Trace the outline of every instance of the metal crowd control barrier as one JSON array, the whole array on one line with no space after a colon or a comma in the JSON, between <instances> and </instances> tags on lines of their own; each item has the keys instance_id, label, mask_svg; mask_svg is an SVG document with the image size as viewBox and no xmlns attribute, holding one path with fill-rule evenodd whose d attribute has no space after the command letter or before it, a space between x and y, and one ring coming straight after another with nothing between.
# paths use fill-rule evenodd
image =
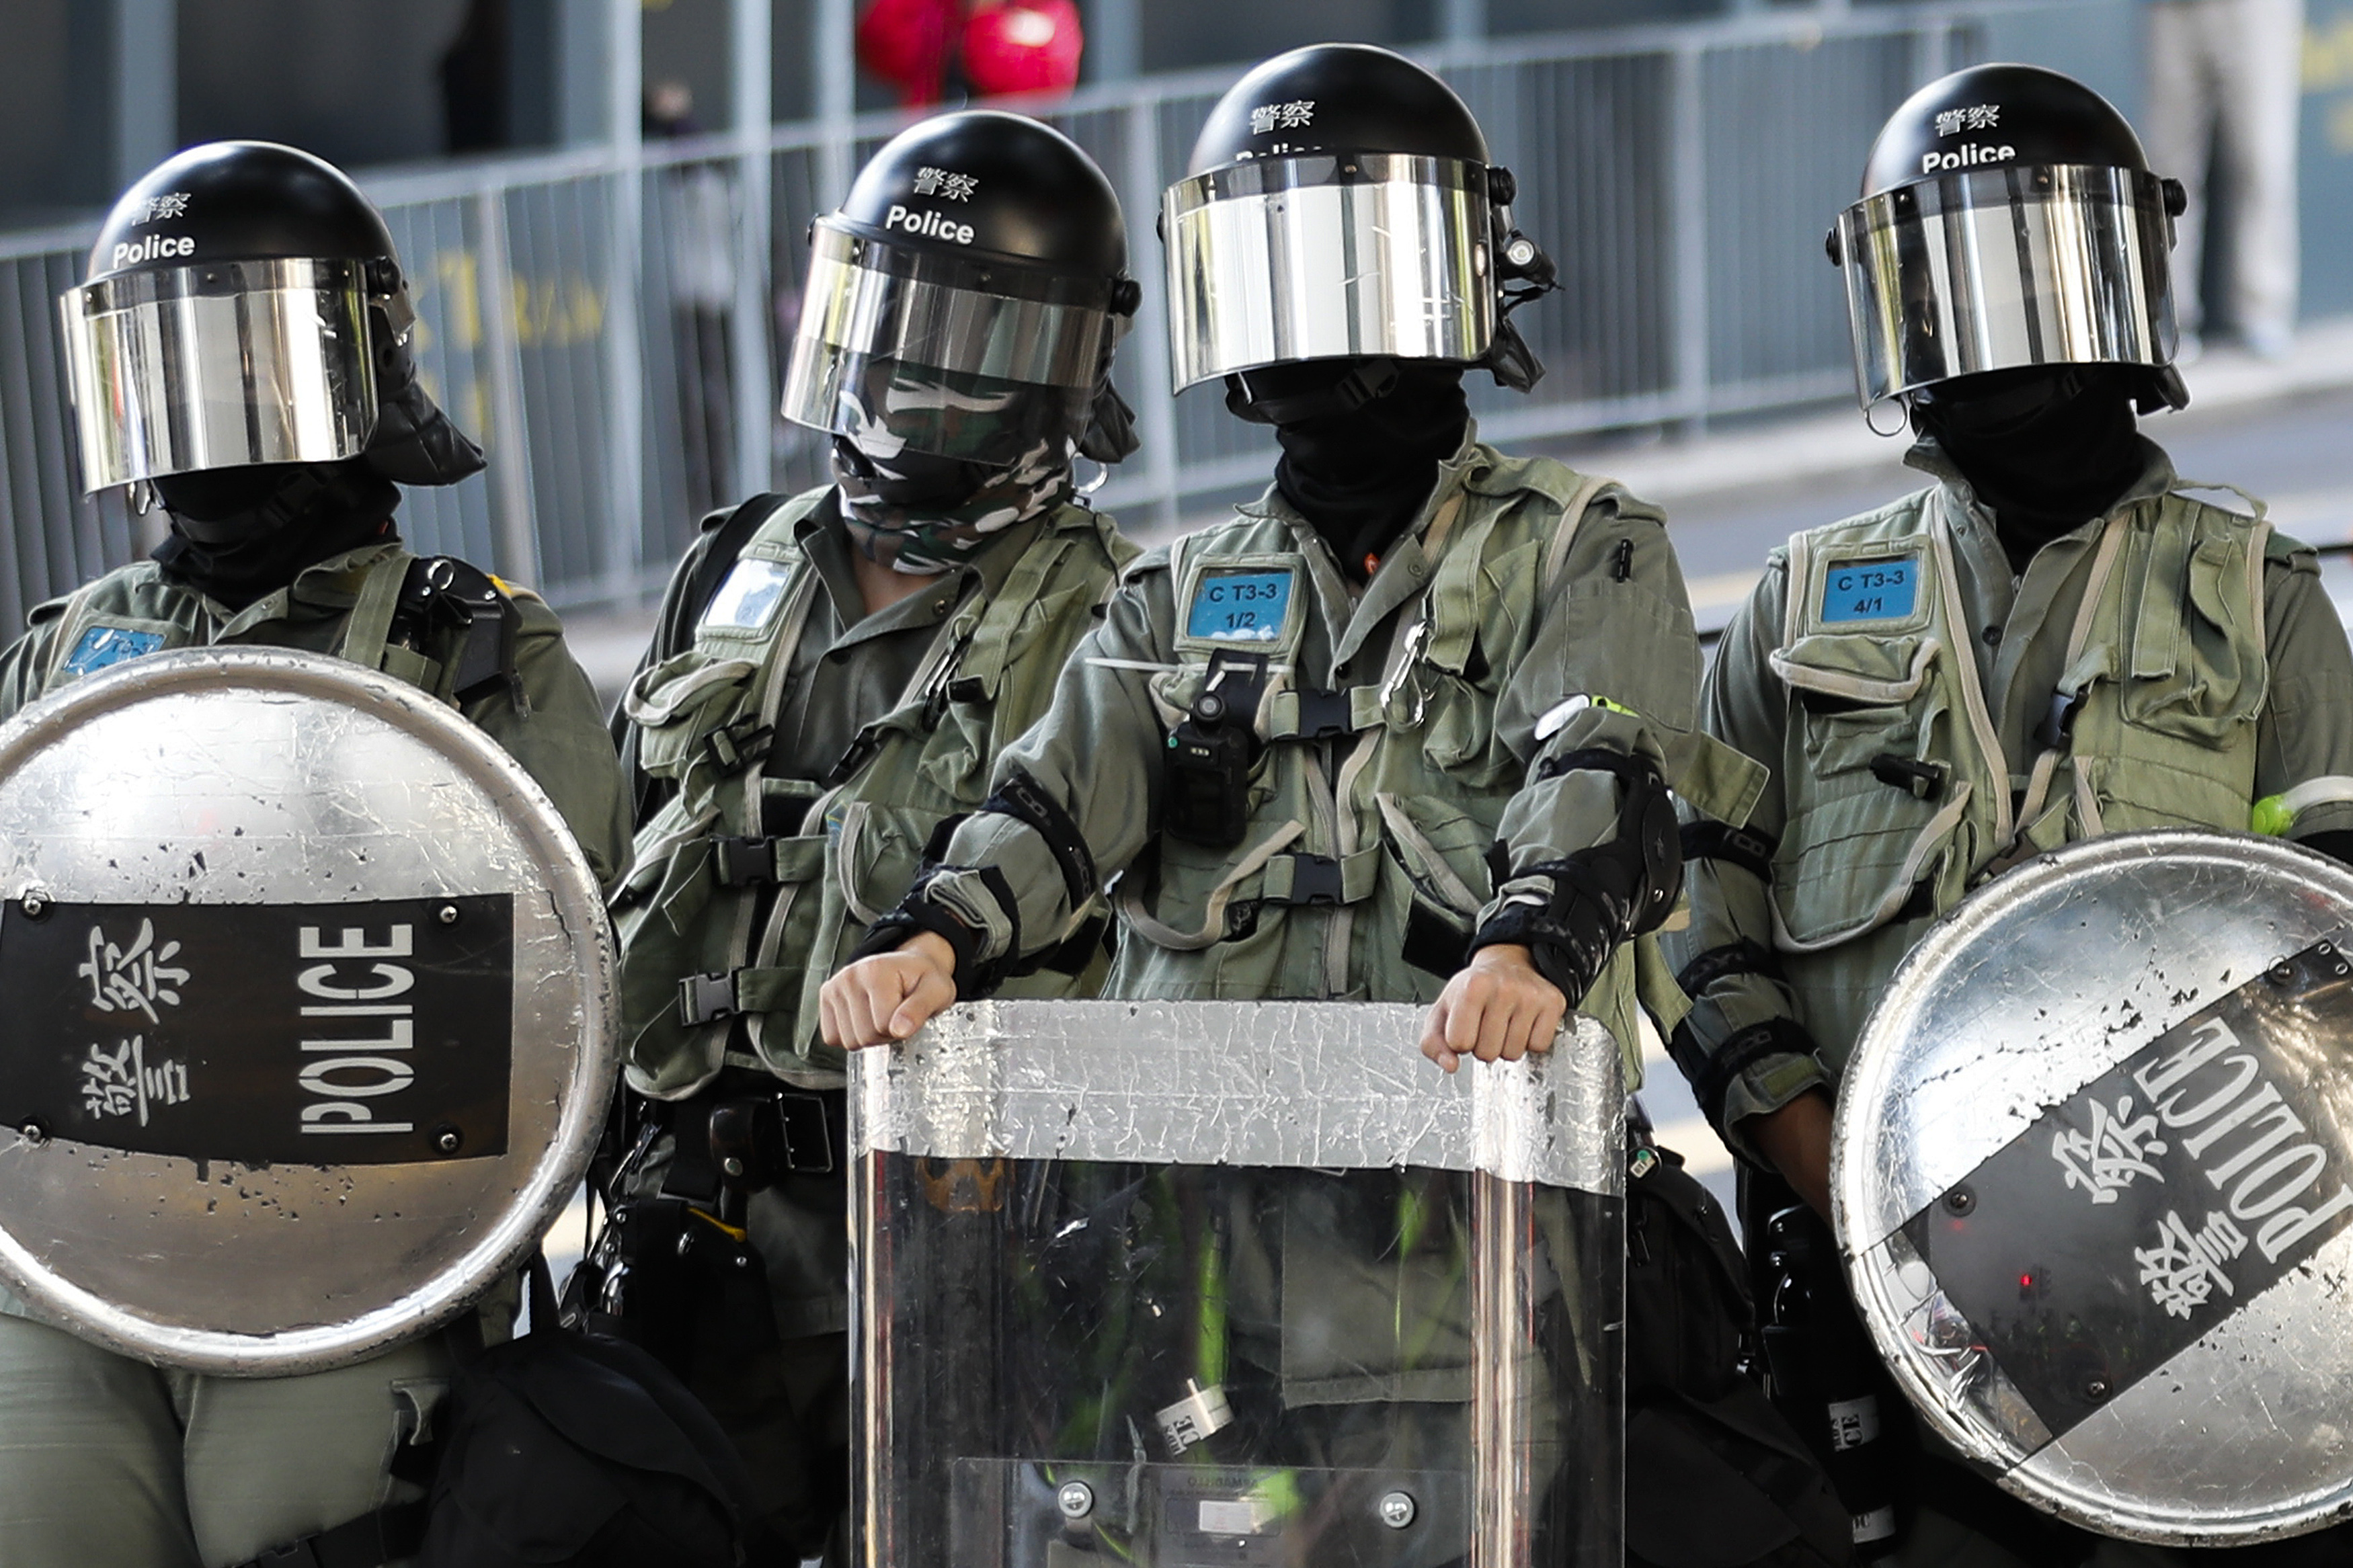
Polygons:
<instances>
[{"instance_id":1,"label":"metal crowd control barrier","mask_svg":"<svg viewBox=\"0 0 2353 1568\"><path fill-rule=\"evenodd\" d=\"M1400 1005L1114 1003L984 1003L951 1012L907 1045L858 1053L852 1079L854 1390L859 1562L898 1568L1048 1568L1084 1563L1345 1568L1614 1568L1623 1551L1624 1102L1618 1046L1588 1018L1544 1056L1441 1074L1416 1051L1422 1009Z\"/></svg>"},{"instance_id":2,"label":"metal crowd control barrier","mask_svg":"<svg viewBox=\"0 0 2353 1568\"><path fill-rule=\"evenodd\" d=\"M459 488L411 494L403 526L421 548L477 559L568 605L628 598L657 588L704 510L763 488L796 489L823 476L823 443L775 417L776 377L796 321L808 224L900 118L873 116L830 126L801 122L747 138L725 134L366 174L364 186L385 208L420 299L419 354L432 390L493 454L491 472ZM1703 419L1841 395L1851 384L1841 301L1820 245L1878 123L1915 84L1994 49L2018 54L2037 37L2128 26L2130 0L1978 0L1974 3L1744 14L1712 22L1485 41L1427 53L1468 100L1521 185L1520 219L1553 252L1569 286L1516 318L1550 371L1532 397L1473 394L1484 433L1519 442L1613 427ZM1118 370L1145 444L1095 498L1141 535L1162 534L1263 481L1271 440L1225 415L1214 388L1169 396L1155 215L1209 107L1236 72L1227 69L1094 86L1037 110L1087 146L1121 188L1145 300ZM15 636L28 607L134 555L157 524L126 514L120 493L85 500L70 457L54 300L75 280L94 225L0 238L0 639Z\"/></svg>"}]
</instances>

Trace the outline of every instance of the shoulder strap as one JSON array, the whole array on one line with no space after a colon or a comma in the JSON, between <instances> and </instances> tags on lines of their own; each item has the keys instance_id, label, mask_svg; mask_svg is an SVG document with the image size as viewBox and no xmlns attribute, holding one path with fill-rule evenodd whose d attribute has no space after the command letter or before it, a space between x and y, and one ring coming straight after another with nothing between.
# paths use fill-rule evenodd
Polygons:
<instances>
[{"instance_id":1,"label":"shoulder strap","mask_svg":"<svg viewBox=\"0 0 2353 1568\"><path fill-rule=\"evenodd\" d=\"M1548 596L1554 589L1585 514L1600 493L1616 482L1599 476L1584 475L1566 503L1545 555L1540 581L1542 591Z\"/></svg>"}]
</instances>

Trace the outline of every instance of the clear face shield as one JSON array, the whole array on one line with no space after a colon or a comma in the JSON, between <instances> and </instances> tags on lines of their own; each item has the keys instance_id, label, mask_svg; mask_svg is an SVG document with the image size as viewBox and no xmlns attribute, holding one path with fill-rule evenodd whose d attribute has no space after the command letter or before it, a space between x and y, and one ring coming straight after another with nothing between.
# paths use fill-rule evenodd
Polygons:
<instances>
[{"instance_id":1,"label":"clear face shield","mask_svg":"<svg viewBox=\"0 0 2353 1568\"><path fill-rule=\"evenodd\" d=\"M1320 359L1376 357L1472 363L1485 356L1496 334L1499 308L1488 172L1482 165L1452 159L1355 153L1244 162L1212 170L1174 184L1163 197L1174 389L1261 366Z\"/></svg>"},{"instance_id":2,"label":"clear face shield","mask_svg":"<svg viewBox=\"0 0 2353 1568\"><path fill-rule=\"evenodd\" d=\"M1866 407L1933 383L1986 372L2052 364L2116 363L2166 367L2174 356L2177 336L2169 284L2170 225L2161 179L2146 172L2087 165L2011 165L1957 173L1879 193L1845 209L1834 232L1847 289L1860 401Z\"/></svg>"},{"instance_id":3,"label":"clear face shield","mask_svg":"<svg viewBox=\"0 0 2353 1568\"><path fill-rule=\"evenodd\" d=\"M1617 1046L1588 1020L1548 1055L1441 1076L1413 1054L1420 1010L1400 1005L999 1003L950 1012L905 1047L856 1053L851 1061L854 1366L860 1561L927 1568L1051 1568L1063 1563L1352 1564L1358 1568L1614 1568L1621 1552L1624 1107Z\"/></svg>"},{"instance_id":4,"label":"clear face shield","mask_svg":"<svg viewBox=\"0 0 2353 1568\"><path fill-rule=\"evenodd\" d=\"M366 261L343 259L275 259L221 262L117 275L66 291L59 301L86 491L181 473L258 464L333 462L358 456L367 445L377 414Z\"/></svg>"},{"instance_id":5,"label":"clear face shield","mask_svg":"<svg viewBox=\"0 0 2353 1568\"><path fill-rule=\"evenodd\" d=\"M1085 433L1120 319L1109 310L1110 280L1071 278L887 247L821 217L815 227L811 267L783 398L783 414L792 421L850 438L870 455L885 458L902 447L994 467L1018 460L1042 441L1076 443Z\"/></svg>"}]
</instances>

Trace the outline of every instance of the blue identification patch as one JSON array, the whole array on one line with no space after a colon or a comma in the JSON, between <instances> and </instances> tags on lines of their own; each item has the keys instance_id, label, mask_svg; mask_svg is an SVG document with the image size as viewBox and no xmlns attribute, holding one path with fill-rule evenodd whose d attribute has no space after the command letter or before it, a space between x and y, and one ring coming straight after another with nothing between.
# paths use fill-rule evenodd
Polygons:
<instances>
[{"instance_id":1,"label":"blue identification patch","mask_svg":"<svg viewBox=\"0 0 2353 1568\"><path fill-rule=\"evenodd\" d=\"M1825 625L1906 618L1914 614L1919 591L1920 559L1915 555L1838 562L1828 571L1819 620Z\"/></svg>"},{"instance_id":2,"label":"blue identification patch","mask_svg":"<svg viewBox=\"0 0 2353 1568\"><path fill-rule=\"evenodd\" d=\"M78 676L89 675L127 660L157 651L164 640L161 633L95 625L86 629L62 665L64 673Z\"/></svg>"},{"instance_id":3,"label":"blue identification patch","mask_svg":"<svg viewBox=\"0 0 2353 1568\"><path fill-rule=\"evenodd\" d=\"M1248 644L1276 641L1283 631L1294 590L1294 573L1288 570L1233 571L1207 573L1198 580L1187 621L1186 636L1193 638Z\"/></svg>"}]
</instances>

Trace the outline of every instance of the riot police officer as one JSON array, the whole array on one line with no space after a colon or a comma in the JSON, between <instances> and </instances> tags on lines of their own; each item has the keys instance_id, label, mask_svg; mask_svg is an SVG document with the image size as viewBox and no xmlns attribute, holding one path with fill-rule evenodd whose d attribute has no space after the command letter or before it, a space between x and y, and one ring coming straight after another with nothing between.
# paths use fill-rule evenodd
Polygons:
<instances>
[{"instance_id":1,"label":"riot police officer","mask_svg":"<svg viewBox=\"0 0 2353 1568\"><path fill-rule=\"evenodd\" d=\"M1481 443L1465 407L1466 371L1524 391L1539 373L1509 313L1552 284L1552 264L1511 218L1514 188L1463 102L1431 73L1382 48L1333 44L1290 52L1253 69L1217 104L1164 208L1176 383L1220 381L1231 413L1273 428L1282 449L1271 489L1230 518L1141 558L1063 675L1046 719L997 763L995 792L823 994L826 1037L851 1048L907 1037L952 999L983 995L1060 936L1116 873L1121 931L1108 995L1160 999L1347 999L1432 1004L1422 1049L1446 1067L1546 1050L1573 1005L1633 1043L1634 938L1664 920L1680 884L1667 783L1736 818L1742 769L1695 766L1696 650L1685 595L1660 512L1610 483ZM1237 1363L1257 1355L1291 1450L1353 1466L1459 1465L1470 1433L1449 1378L1467 1378L1459 1324L1418 1316L1460 1285L1447 1222L1366 1210L1339 1189L1238 1221L1235 1256L1280 1258L1273 1269L1240 1264L1220 1319ZM1379 1279L1405 1253L1415 1258L1391 1289L1339 1283Z\"/></svg>"},{"instance_id":2,"label":"riot police officer","mask_svg":"<svg viewBox=\"0 0 2353 1568\"><path fill-rule=\"evenodd\" d=\"M820 218L784 401L786 416L832 436L834 483L792 498L763 496L713 517L672 578L653 646L623 705L623 742L638 782L638 866L618 898L636 1158L617 1178L627 1218L600 1250L589 1310L620 1315L701 1394L744 1450L765 1492L766 1547L782 1563L818 1554L846 1499L846 1189L842 1057L818 1037L817 988L904 889L937 833L983 804L997 755L1043 712L1056 676L1135 550L1073 488L1075 458L1112 464L1134 450L1128 413L1109 380L1114 348L1137 302L1116 194L1085 153L1053 129L1016 114L972 110L921 122L876 153L837 213ZM1102 973L1103 923L1089 896L1016 990L1049 998L1090 991ZM747 1290L735 1268L757 1259L766 1288ZM667 1240L691 1238L682 1272Z\"/></svg>"},{"instance_id":3,"label":"riot police officer","mask_svg":"<svg viewBox=\"0 0 2353 1568\"><path fill-rule=\"evenodd\" d=\"M1219 378L1236 416L1272 426L1282 449L1272 488L1232 519L1143 557L1063 677L1047 720L998 765L997 793L875 932L877 956L827 989L827 1037L851 1047L906 1036L954 996L987 994L1008 969L1051 945L1113 874L1124 870L1120 945L1109 994L1136 997L1368 998L1436 1003L1426 1050L1446 1064L1544 1049L1573 1002L1631 1041L1632 966L1621 945L1664 917L1679 885L1663 793L1686 756L1696 659L1684 594L1660 514L1615 486L1545 459L1512 458L1476 439L1461 383L1473 367L1524 390L1540 372L1508 312L1551 284L1552 265L1510 218L1514 187L1462 101L1424 68L1375 47L1330 44L1263 63L1220 100L1164 206L1172 281L1171 336L1179 386Z\"/></svg>"},{"instance_id":4,"label":"riot police officer","mask_svg":"<svg viewBox=\"0 0 2353 1568\"><path fill-rule=\"evenodd\" d=\"M1934 482L1886 508L1794 536L1729 627L1702 699L1706 730L1772 768L1772 778L1745 831L1688 826L1693 923L1666 943L1694 1008L1670 1042L1703 1107L1746 1161L1748 1235L1820 1266L1779 1286L1853 1348L1831 1246L1787 1194L1826 1216L1831 1099L1865 1016L1908 949L1966 893L2037 851L2105 833L2163 826L2278 827L2289 814L2256 803L2353 770L2353 661L2308 548L2274 531L2257 504L2181 481L2136 417L2187 401L2176 370L2168 253L2180 188L2148 167L2131 127L2099 96L2069 78L2032 67L1989 64L1936 80L1898 108L1872 148L1862 192L1830 239L1847 282L1862 403L1900 405L1917 437L1906 459ZM1918 1563L2073 1563L2128 1549L2052 1525L1953 1464L1900 1456L1890 1490L1858 1500L1858 1542ZM2353 840L2353 805L2313 804L2288 828L2301 841L2341 855ZM1904 1411L1892 1395L1881 1402L1894 1444Z\"/></svg>"},{"instance_id":5,"label":"riot police officer","mask_svg":"<svg viewBox=\"0 0 2353 1568\"><path fill-rule=\"evenodd\" d=\"M63 297L67 347L86 487L130 486L167 513L171 533L153 555L33 610L27 633L0 657L0 717L98 670L163 649L231 643L310 649L379 669L454 705L522 763L563 813L600 878L617 877L628 849L622 784L588 680L566 652L557 619L537 597L450 558L417 559L396 531L400 484L452 485L482 468L481 455L420 389L407 342L413 317L407 286L384 220L340 171L293 148L235 142L184 151L140 180L117 202L91 253L87 281ZM415 1520L379 1508L418 1495L391 1470L401 1447L425 1438L450 1364L441 1335L425 1336L355 1366L303 1376L235 1380L158 1368L97 1348L0 1298L0 1415L13 1436L0 1458L0 1559L30 1564L227 1565L282 1551L369 1564L415 1549Z\"/></svg>"}]
</instances>

